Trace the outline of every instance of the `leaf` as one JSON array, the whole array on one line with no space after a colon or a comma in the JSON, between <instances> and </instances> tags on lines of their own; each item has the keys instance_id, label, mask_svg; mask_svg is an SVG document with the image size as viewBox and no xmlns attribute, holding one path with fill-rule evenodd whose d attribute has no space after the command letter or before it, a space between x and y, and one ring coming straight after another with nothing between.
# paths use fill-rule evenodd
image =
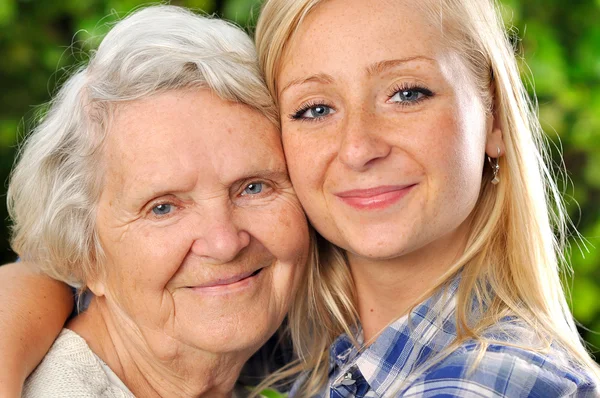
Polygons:
<instances>
[{"instance_id":1,"label":"leaf","mask_svg":"<svg viewBox=\"0 0 600 398\"><path fill-rule=\"evenodd\" d=\"M597 285L587 278L576 278L572 291L572 302L573 312L575 316L580 322L589 323L593 321L598 311L600 292Z\"/></svg>"},{"instance_id":2,"label":"leaf","mask_svg":"<svg viewBox=\"0 0 600 398\"><path fill-rule=\"evenodd\" d=\"M223 17L230 20L235 22L241 26L247 27L251 20L251 16L258 14L259 10L259 2L252 0L231 0L226 3L223 13Z\"/></svg>"},{"instance_id":3,"label":"leaf","mask_svg":"<svg viewBox=\"0 0 600 398\"><path fill-rule=\"evenodd\" d=\"M8 24L13 21L16 14L16 7L15 0L0 0L0 26Z\"/></svg>"},{"instance_id":4,"label":"leaf","mask_svg":"<svg viewBox=\"0 0 600 398\"><path fill-rule=\"evenodd\" d=\"M261 396L261 397L268 398L283 398L287 397L287 394L283 394L273 389L266 389L260 392Z\"/></svg>"}]
</instances>

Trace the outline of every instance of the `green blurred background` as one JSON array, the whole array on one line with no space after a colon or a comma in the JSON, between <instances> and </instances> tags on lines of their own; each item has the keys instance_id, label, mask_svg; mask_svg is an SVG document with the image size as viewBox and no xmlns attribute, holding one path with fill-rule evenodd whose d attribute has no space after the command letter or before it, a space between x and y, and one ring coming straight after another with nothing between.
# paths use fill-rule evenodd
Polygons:
<instances>
[{"instance_id":1,"label":"green blurred background","mask_svg":"<svg viewBox=\"0 0 600 398\"><path fill-rule=\"evenodd\" d=\"M569 254L575 273L575 280L569 281L574 314L581 324L582 335L593 346L600 348L600 297L600 217L600 0L502 0L504 16L524 62L523 77L535 91L539 100L540 116L545 130L552 141L562 147L569 180L564 187L571 217L586 240L587 250L575 241ZM106 23L117 20L117 16L147 2L131 0L0 0L0 182L0 218L6 221L0 225L0 264L16 259L8 244L8 220L5 201L6 180L13 162L17 142L29 130L41 105L49 99L74 63L85 61L85 52L95 46L107 29ZM251 26L258 12L259 0L181 0L170 3L213 13L247 27Z\"/></svg>"}]
</instances>

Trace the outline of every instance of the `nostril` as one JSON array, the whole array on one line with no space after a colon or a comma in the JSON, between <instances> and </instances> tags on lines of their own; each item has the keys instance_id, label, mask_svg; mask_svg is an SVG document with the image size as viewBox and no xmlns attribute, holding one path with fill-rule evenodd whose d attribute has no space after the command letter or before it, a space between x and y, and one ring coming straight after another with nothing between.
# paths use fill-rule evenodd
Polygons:
<instances>
[{"instance_id":1,"label":"nostril","mask_svg":"<svg viewBox=\"0 0 600 398\"><path fill-rule=\"evenodd\" d=\"M231 225L227 227L215 228L207 231L196 239L192 246L192 252L196 255L201 257L208 258L221 262L227 262L231 261L237 257L241 251L245 249L251 243L251 238L248 232L244 231L240 231Z\"/></svg>"},{"instance_id":2,"label":"nostril","mask_svg":"<svg viewBox=\"0 0 600 398\"><path fill-rule=\"evenodd\" d=\"M250 243L251 238L249 233L246 231L243 230L238 232L240 243L241 248L247 247Z\"/></svg>"}]
</instances>

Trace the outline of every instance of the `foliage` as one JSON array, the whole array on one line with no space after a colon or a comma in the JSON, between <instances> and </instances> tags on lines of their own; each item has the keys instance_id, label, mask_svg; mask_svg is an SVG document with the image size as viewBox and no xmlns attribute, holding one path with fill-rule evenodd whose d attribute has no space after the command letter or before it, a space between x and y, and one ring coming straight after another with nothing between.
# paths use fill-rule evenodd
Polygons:
<instances>
[{"instance_id":1,"label":"foliage","mask_svg":"<svg viewBox=\"0 0 600 398\"><path fill-rule=\"evenodd\" d=\"M539 100L540 119L550 139L562 149L569 179L563 181L571 217L586 240L585 246L574 238L570 261L576 273L571 287L573 312L582 325L582 334L588 342L600 348L600 335L583 329L600 330L600 249L600 195L600 23L600 0L503 0L503 13L514 38L519 37L525 60L535 79L535 91ZM46 1L24 0L0 0L0 82L2 90L0 102L0 180L5 183L15 155L18 136L28 131L36 116L35 104L43 104L63 81L72 65L84 61L86 51L94 47L107 28L106 22L115 21L119 15L144 3L139 0L68 0ZM174 0L170 3L218 14L245 26L251 25L258 11L258 0ZM15 258L8 245L8 225L3 186L1 190L0 218L6 220L0 230L0 263L11 261ZM528 68L524 67L524 80L532 81Z\"/></svg>"},{"instance_id":2,"label":"foliage","mask_svg":"<svg viewBox=\"0 0 600 398\"><path fill-rule=\"evenodd\" d=\"M264 398L284 398L287 396L275 390L271 389L266 389L262 391L261 392L261 397Z\"/></svg>"},{"instance_id":3,"label":"foliage","mask_svg":"<svg viewBox=\"0 0 600 398\"><path fill-rule=\"evenodd\" d=\"M571 305L576 318L582 325L581 331L586 340L595 347L600 347L600 335L591 331L600 331L600 201L600 51L600 27L597 23L600 18L600 2L583 0L570 3L558 0L532 0L526 1L506 0L505 17L510 18L518 30L527 65L531 73L524 67L523 80L535 81L535 93L538 99L540 120L544 129L556 147L562 147L564 163L569 174L562 180L565 195L571 218L585 239L571 239L570 261L575 272L575 276L570 287L572 299ZM560 165L560 159L555 151L556 162Z\"/></svg>"}]
</instances>

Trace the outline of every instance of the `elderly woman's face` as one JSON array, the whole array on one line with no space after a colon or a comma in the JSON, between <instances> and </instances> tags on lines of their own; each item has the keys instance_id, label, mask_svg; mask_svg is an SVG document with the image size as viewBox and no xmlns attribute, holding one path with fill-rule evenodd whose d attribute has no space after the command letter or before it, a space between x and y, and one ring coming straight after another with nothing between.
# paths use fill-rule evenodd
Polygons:
<instances>
[{"instance_id":1,"label":"elderly woman's face","mask_svg":"<svg viewBox=\"0 0 600 398\"><path fill-rule=\"evenodd\" d=\"M120 106L111 125L105 148L105 186L98 205L97 229L105 254L106 278L90 285L96 294L103 294L113 313L128 321L142 333L152 349L168 358L182 345L211 352L229 352L257 349L278 327L286 313L303 271L309 244L307 224L288 177L278 131L264 116L246 106L225 102L206 89L170 92Z\"/></svg>"}]
</instances>

